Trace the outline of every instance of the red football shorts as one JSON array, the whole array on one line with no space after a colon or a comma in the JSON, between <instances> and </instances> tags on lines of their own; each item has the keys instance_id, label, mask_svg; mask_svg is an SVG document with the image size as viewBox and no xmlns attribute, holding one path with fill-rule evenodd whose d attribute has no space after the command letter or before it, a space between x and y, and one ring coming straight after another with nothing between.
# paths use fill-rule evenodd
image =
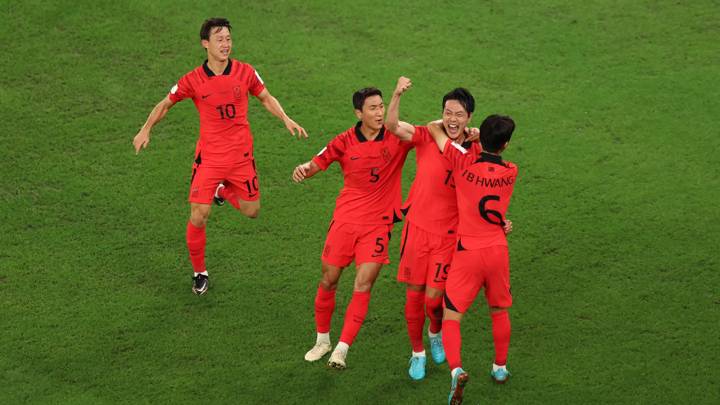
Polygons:
<instances>
[{"instance_id":1,"label":"red football shorts","mask_svg":"<svg viewBox=\"0 0 720 405\"><path fill-rule=\"evenodd\" d=\"M235 196L245 201L254 201L260 199L259 183L254 160L249 160L240 164L231 166L211 167L195 162L193 168L189 198L190 202L195 203L208 204L212 203L218 184L222 181L225 185L225 196Z\"/></svg>"},{"instance_id":2,"label":"red football shorts","mask_svg":"<svg viewBox=\"0 0 720 405\"><path fill-rule=\"evenodd\" d=\"M356 264L371 262L389 264L388 245L392 229L392 224L370 225L363 225L338 222L333 220L330 225L322 255L322 262L339 267L347 267L354 259Z\"/></svg>"},{"instance_id":3,"label":"red football shorts","mask_svg":"<svg viewBox=\"0 0 720 405\"><path fill-rule=\"evenodd\" d=\"M397 280L401 282L418 285L424 285L441 290L444 290L456 242L456 236L441 236L428 232L406 220L401 237L401 256L398 268Z\"/></svg>"},{"instance_id":4,"label":"red football shorts","mask_svg":"<svg viewBox=\"0 0 720 405\"><path fill-rule=\"evenodd\" d=\"M507 246L498 245L474 250L456 250L454 255L450 272L446 283L445 300L445 307L463 314L473 303L480 289L483 288L489 307L511 308L512 298L510 290L509 265L509 255Z\"/></svg>"}]
</instances>

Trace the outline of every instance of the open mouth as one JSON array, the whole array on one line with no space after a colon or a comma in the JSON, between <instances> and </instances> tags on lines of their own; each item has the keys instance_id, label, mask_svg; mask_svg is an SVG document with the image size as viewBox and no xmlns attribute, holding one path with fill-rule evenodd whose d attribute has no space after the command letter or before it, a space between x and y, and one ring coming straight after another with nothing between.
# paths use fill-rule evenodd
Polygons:
<instances>
[{"instance_id":1,"label":"open mouth","mask_svg":"<svg viewBox=\"0 0 720 405\"><path fill-rule=\"evenodd\" d=\"M451 135L455 135L459 134L459 130L460 130L459 126L456 124L447 124L446 128L448 133Z\"/></svg>"}]
</instances>

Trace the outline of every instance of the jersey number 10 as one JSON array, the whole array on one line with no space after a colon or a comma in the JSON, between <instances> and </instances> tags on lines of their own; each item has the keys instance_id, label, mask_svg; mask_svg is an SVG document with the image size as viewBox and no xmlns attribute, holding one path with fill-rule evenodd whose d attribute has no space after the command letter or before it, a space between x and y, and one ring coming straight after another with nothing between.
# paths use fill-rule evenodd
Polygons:
<instances>
[{"instance_id":1,"label":"jersey number 10","mask_svg":"<svg viewBox=\"0 0 720 405\"><path fill-rule=\"evenodd\" d=\"M227 104L223 106L217 106L216 109L219 113L221 119L227 119L225 118L231 119L235 118L236 112L234 104Z\"/></svg>"}]
</instances>

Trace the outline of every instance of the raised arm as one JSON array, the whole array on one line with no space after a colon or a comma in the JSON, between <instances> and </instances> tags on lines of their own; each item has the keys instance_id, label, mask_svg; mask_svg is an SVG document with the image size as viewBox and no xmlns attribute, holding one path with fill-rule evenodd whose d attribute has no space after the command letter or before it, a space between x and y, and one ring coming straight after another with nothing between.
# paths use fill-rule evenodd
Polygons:
<instances>
[{"instance_id":1,"label":"raised arm","mask_svg":"<svg viewBox=\"0 0 720 405\"><path fill-rule=\"evenodd\" d=\"M428 123L427 127L432 137L435 141L440 151L444 151L446 143L450 141L445 132L444 128L442 124L442 120L437 120L432 122Z\"/></svg>"},{"instance_id":2,"label":"raised arm","mask_svg":"<svg viewBox=\"0 0 720 405\"><path fill-rule=\"evenodd\" d=\"M306 131L286 114L277 99L269 93L269 91L265 88L257 97L268 111L283 121L286 127L294 136L308 138Z\"/></svg>"},{"instance_id":3,"label":"raised arm","mask_svg":"<svg viewBox=\"0 0 720 405\"><path fill-rule=\"evenodd\" d=\"M296 183L300 183L304 180L313 176L321 170L320 166L312 160L297 166L294 170L292 174L292 178Z\"/></svg>"},{"instance_id":4,"label":"raised arm","mask_svg":"<svg viewBox=\"0 0 720 405\"><path fill-rule=\"evenodd\" d=\"M412 85L411 80L405 77L400 77L398 81L389 105L388 104L387 115L385 124L387 129L404 141L411 141L415 129L413 125L405 122L399 121L399 110L400 98L404 92L408 90Z\"/></svg>"},{"instance_id":5,"label":"raised arm","mask_svg":"<svg viewBox=\"0 0 720 405\"><path fill-rule=\"evenodd\" d=\"M168 111L175 103L167 96L157 104L152 110L143 126L133 139L133 146L137 155L141 149L145 149L148 145L150 140L150 134L152 129L155 124L162 120Z\"/></svg>"}]
</instances>

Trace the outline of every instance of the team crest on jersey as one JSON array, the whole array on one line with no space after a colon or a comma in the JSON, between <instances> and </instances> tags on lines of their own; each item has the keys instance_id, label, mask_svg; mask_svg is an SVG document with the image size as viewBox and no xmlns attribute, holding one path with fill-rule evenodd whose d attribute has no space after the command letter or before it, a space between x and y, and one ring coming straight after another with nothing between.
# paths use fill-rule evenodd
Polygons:
<instances>
[{"instance_id":1,"label":"team crest on jersey","mask_svg":"<svg viewBox=\"0 0 720 405\"><path fill-rule=\"evenodd\" d=\"M390 162L392 159L392 155L387 147L384 147L382 150L382 156L385 161L386 162Z\"/></svg>"},{"instance_id":2,"label":"team crest on jersey","mask_svg":"<svg viewBox=\"0 0 720 405\"><path fill-rule=\"evenodd\" d=\"M233 93L235 98L241 98L242 96L242 89L240 86L237 86L233 87Z\"/></svg>"}]
</instances>

